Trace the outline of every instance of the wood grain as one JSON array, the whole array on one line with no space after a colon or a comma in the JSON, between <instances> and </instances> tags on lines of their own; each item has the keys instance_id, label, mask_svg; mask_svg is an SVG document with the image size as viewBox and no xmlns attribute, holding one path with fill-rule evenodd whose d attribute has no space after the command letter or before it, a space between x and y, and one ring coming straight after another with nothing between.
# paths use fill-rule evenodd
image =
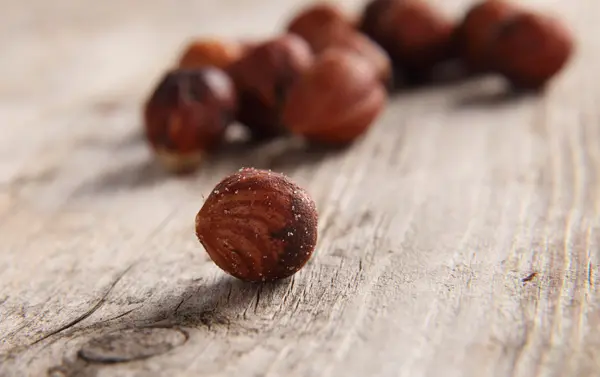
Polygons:
<instances>
[{"instance_id":1,"label":"wood grain","mask_svg":"<svg viewBox=\"0 0 600 377\"><path fill-rule=\"evenodd\" d=\"M186 39L194 35L261 37L277 31L294 8L308 1L236 0L83 2L74 0L3 2L0 17L0 116L3 135L0 139L0 376L422 376L469 377L596 376L600 374L600 322L598 281L600 190L600 72L600 38L597 33L599 1L526 1L528 5L560 14L578 37L578 56L546 93L535 97L505 98L499 80L486 78L404 92L396 96L369 135L346 151L323 153L280 142L251 149L235 144L210 159L195 177L171 178L155 166L140 133L140 104L163 70L175 61ZM309 265L292 278L276 284L248 285L229 278L211 263L194 236L194 216L215 183L244 165L286 172L313 195L320 213L319 245ZM458 15L471 1L437 1L450 15ZM342 2L349 9L360 9L359 0Z\"/></svg>"}]
</instances>

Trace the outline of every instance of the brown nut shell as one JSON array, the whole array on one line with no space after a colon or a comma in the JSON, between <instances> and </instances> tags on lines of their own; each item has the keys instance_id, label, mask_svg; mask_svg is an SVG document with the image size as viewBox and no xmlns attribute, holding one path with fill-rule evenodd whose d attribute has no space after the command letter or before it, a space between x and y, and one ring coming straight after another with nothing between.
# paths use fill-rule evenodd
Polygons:
<instances>
[{"instance_id":1,"label":"brown nut shell","mask_svg":"<svg viewBox=\"0 0 600 377\"><path fill-rule=\"evenodd\" d=\"M241 43L230 41L221 41L210 39L200 39L189 43L179 59L179 68L201 68L210 66L222 69L226 69L232 64L241 58L245 49Z\"/></svg>"},{"instance_id":2,"label":"brown nut shell","mask_svg":"<svg viewBox=\"0 0 600 377\"><path fill-rule=\"evenodd\" d=\"M310 5L299 12L289 23L287 28L288 32L293 33L302 37L313 47L319 44L323 33L332 28L341 28L347 30L353 30L352 21L344 14L342 10L333 4L324 2Z\"/></svg>"},{"instance_id":3,"label":"brown nut shell","mask_svg":"<svg viewBox=\"0 0 600 377\"><path fill-rule=\"evenodd\" d=\"M518 12L515 5L503 0L485 0L472 6L466 14L456 32L456 40L460 56L470 70L477 72L487 71L491 69L490 52L491 54L491 45L505 21Z\"/></svg>"},{"instance_id":4,"label":"brown nut shell","mask_svg":"<svg viewBox=\"0 0 600 377\"><path fill-rule=\"evenodd\" d=\"M282 174L250 168L246 168L222 180L214 189L198 213L195 222L196 235L215 264L230 275L245 281L254 282L279 280L291 276L301 269L310 258L317 242L317 213L315 204L308 193Z\"/></svg>"},{"instance_id":5,"label":"brown nut shell","mask_svg":"<svg viewBox=\"0 0 600 377\"><path fill-rule=\"evenodd\" d=\"M391 61L386 51L368 37L346 26L333 26L322 28L319 37L308 41L314 53L318 55L332 48L341 48L357 54L366 60L372 65L381 81L386 85L390 84L392 80L392 66Z\"/></svg>"},{"instance_id":6,"label":"brown nut shell","mask_svg":"<svg viewBox=\"0 0 600 377\"><path fill-rule=\"evenodd\" d=\"M220 144L227 126L233 121L236 105L236 97L233 84L225 73L215 68L207 68L198 70L175 70L167 72L144 106L144 116L146 136L157 156L167 169L176 172L187 172L197 167L205 153L213 150Z\"/></svg>"},{"instance_id":7,"label":"brown nut shell","mask_svg":"<svg viewBox=\"0 0 600 377\"><path fill-rule=\"evenodd\" d=\"M377 44L367 37L360 33L356 32L339 32L339 28L337 32L332 32L329 37L328 45L324 47L322 51L335 47L342 48L355 53L366 60L372 66L381 82L386 86L390 85L393 79L392 66L391 60L387 53Z\"/></svg>"},{"instance_id":8,"label":"brown nut shell","mask_svg":"<svg viewBox=\"0 0 600 377\"><path fill-rule=\"evenodd\" d=\"M305 74L290 90L284 111L283 118L286 125L293 133L300 135L313 142L329 144L345 144L350 143L367 131L384 107L387 99L386 91L379 80L375 71L367 61L357 55L342 49L331 49L322 54Z\"/></svg>"},{"instance_id":9,"label":"brown nut shell","mask_svg":"<svg viewBox=\"0 0 600 377\"><path fill-rule=\"evenodd\" d=\"M314 53L318 55L333 47L345 48L358 54L368 60L375 68L382 80L386 85L390 83L392 78L392 71L390 58L380 46L362 34L356 31L354 23L336 6L330 3L317 3L306 8L290 21L287 30L291 33L298 35L307 41Z\"/></svg>"},{"instance_id":10,"label":"brown nut shell","mask_svg":"<svg viewBox=\"0 0 600 377\"><path fill-rule=\"evenodd\" d=\"M395 6L396 0L372 0L367 3L363 11L359 25L359 29L371 38L385 47L390 43L392 25L388 22L391 16L390 12Z\"/></svg>"},{"instance_id":11,"label":"brown nut shell","mask_svg":"<svg viewBox=\"0 0 600 377\"><path fill-rule=\"evenodd\" d=\"M409 71L426 71L438 63L450 57L453 49L453 24L422 0L373 0L365 7L360 29L378 43L386 50L395 64Z\"/></svg>"},{"instance_id":12,"label":"brown nut shell","mask_svg":"<svg viewBox=\"0 0 600 377\"><path fill-rule=\"evenodd\" d=\"M237 88L239 100L238 120L250 129L254 136L258 138L268 138L282 134L285 130L281 123L281 110L290 86L295 82L312 63L313 55L307 42L298 36L292 34L288 34L258 45L248 52L228 70Z\"/></svg>"},{"instance_id":13,"label":"brown nut shell","mask_svg":"<svg viewBox=\"0 0 600 377\"><path fill-rule=\"evenodd\" d=\"M573 40L569 31L557 20L551 17L523 11L503 24L491 47L491 54L495 69L509 80L513 85L522 89L540 89L551 79L562 70L569 60L573 52Z\"/></svg>"}]
</instances>

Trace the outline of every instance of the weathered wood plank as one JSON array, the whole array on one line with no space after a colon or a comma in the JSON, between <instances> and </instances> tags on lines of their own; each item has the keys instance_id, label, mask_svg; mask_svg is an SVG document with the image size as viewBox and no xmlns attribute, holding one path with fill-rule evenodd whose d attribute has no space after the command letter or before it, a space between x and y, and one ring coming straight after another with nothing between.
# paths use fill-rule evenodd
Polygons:
<instances>
[{"instance_id":1,"label":"weathered wood plank","mask_svg":"<svg viewBox=\"0 0 600 377\"><path fill-rule=\"evenodd\" d=\"M194 178L170 178L154 165L139 132L139 104L186 38L196 34L262 36L276 31L294 7L308 1L234 0L97 2L28 0L20 3L3 1L0 17L0 117L4 133L0 141L0 376L68 375L73 376L283 376L594 376L600 374L600 318L598 308L600 126L598 121L600 40L596 32L600 3L593 0L572 2L541 0L527 2L560 13L579 38L578 58L544 96L500 100L498 80L486 79L398 94L370 134L347 151L324 154L281 142L253 149L235 145L213 157ZM288 173L313 194L321 213L318 253L306 268L291 279L276 284L246 285L226 277L210 262L193 235L193 218L205 195L222 176L246 164ZM436 2L456 15L469 1ZM358 9L361 1L344 1L349 9ZM128 362L106 363L116 357ZM133 330L147 326L161 330Z\"/></svg>"}]
</instances>

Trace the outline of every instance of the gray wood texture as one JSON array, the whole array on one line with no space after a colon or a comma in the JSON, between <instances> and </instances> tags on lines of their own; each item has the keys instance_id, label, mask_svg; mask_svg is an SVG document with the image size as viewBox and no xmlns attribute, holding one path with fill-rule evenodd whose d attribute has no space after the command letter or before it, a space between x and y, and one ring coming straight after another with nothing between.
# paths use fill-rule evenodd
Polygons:
<instances>
[{"instance_id":1,"label":"gray wood texture","mask_svg":"<svg viewBox=\"0 0 600 377\"><path fill-rule=\"evenodd\" d=\"M0 376L282 376L519 377L600 376L600 320L598 287L600 184L600 39L599 0L557 1L523 1L529 6L560 15L578 37L577 58L542 96L503 99L500 80L486 78L399 93L366 137L344 152L314 154L283 141L253 149L233 145L208 160L195 177L172 178L155 165L140 133L140 103L189 38L196 35L260 38L276 33L296 7L308 1L244 0L151 1L1 0L0 21ZM211 263L193 233L193 217L216 182L244 165L286 172L313 195L320 212L318 251L307 267L292 278L276 284L251 285L229 278ZM448 15L458 16L471 1L436 1ZM350 10L360 9L359 0L340 2Z\"/></svg>"}]
</instances>

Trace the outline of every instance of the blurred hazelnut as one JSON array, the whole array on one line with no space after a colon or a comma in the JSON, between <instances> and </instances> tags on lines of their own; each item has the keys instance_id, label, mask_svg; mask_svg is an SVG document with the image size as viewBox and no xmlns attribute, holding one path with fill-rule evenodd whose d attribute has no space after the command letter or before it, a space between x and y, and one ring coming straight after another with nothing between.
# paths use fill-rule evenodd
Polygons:
<instances>
[{"instance_id":1,"label":"blurred hazelnut","mask_svg":"<svg viewBox=\"0 0 600 377\"><path fill-rule=\"evenodd\" d=\"M185 50L180 58L179 65L180 68L200 68L208 66L212 66L217 68L224 69L228 67L242 56L244 49L240 43L232 42L225 42L207 39L208 40L197 40L190 43Z\"/></svg>"},{"instance_id":2,"label":"blurred hazelnut","mask_svg":"<svg viewBox=\"0 0 600 377\"><path fill-rule=\"evenodd\" d=\"M362 31L379 44L387 51L395 65L411 73L427 72L435 65L450 57L453 49L453 24L423 1L419 0L372 0L364 9L363 16L360 27Z\"/></svg>"},{"instance_id":3,"label":"blurred hazelnut","mask_svg":"<svg viewBox=\"0 0 600 377\"><path fill-rule=\"evenodd\" d=\"M387 85L391 80L392 72L390 59L386 52L378 45L360 33L356 31L354 23L335 5L328 3L317 3L306 8L290 21L287 31L300 36L306 40L314 53L318 55L333 47L345 48L361 56L372 63L382 80Z\"/></svg>"},{"instance_id":4,"label":"blurred hazelnut","mask_svg":"<svg viewBox=\"0 0 600 377\"><path fill-rule=\"evenodd\" d=\"M236 102L236 98L233 84L225 73L214 67L195 70L176 70L168 72L161 81L145 104L144 112L145 128L147 139L160 160L168 170L181 173L191 171L197 167L205 153L211 151L217 147L223 138L226 127L233 121Z\"/></svg>"},{"instance_id":5,"label":"blurred hazelnut","mask_svg":"<svg viewBox=\"0 0 600 377\"><path fill-rule=\"evenodd\" d=\"M490 70L491 66L490 61L491 45L499 30L503 23L519 11L514 5L503 0L485 0L474 5L466 14L456 32L456 40L461 58L470 70L477 72Z\"/></svg>"},{"instance_id":6,"label":"blurred hazelnut","mask_svg":"<svg viewBox=\"0 0 600 377\"><path fill-rule=\"evenodd\" d=\"M256 138L269 138L283 133L284 129L281 123L281 110L289 88L294 82L312 64L313 55L307 43L301 37L291 34L287 34L256 46L230 67L229 72L234 82L238 92L239 100L238 120L248 128Z\"/></svg>"},{"instance_id":7,"label":"blurred hazelnut","mask_svg":"<svg viewBox=\"0 0 600 377\"><path fill-rule=\"evenodd\" d=\"M499 30L491 46L491 59L497 72L503 75L516 87L523 89L540 89L566 65L572 55L574 42L570 33L562 24L552 17L526 12L522 12L505 22Z\"/></svg>"},{"instance_id":8,"label":"blurred hazelnut","mask_svg":"<svg viewBox=\"0 0 600 377\"><path fill-rule=\"evenodd\" d=\"M357 54L371 64L381 82L387 86L391 84L393 74L391 61L387 53L377 44L367 37L360 33L352 31L343 31L338 28L330 30L329 34L324 34L321 45L319 49L319 54L333 47L341 48Z\"/></svg>"},{"instance_id":9,"label":"blurred hazelnut","mask_svg":"<svg viewBox=\"0 0 600 377\"><path fill-rule=\"evenodd\" d=\"M391 20L391 15L390 10L393 10L396 5L396 0L372 0L368 2L363 10L361 18L358 26L360 30L385 48L387 48L391 38L391 29L393 25L390 24Z\"/></svg>"},{"instance_id":10,"label":"blurred hazelnut","mask_svg":"<svg viewBox=\"0 0 600 377\"><path fill-rule=\"evenodd\" d=\"M372 65L381 81L387 86L392 82L392 70L391 61L387 53L377 44L362 34L354 30L343 27L332 27L330 28L324 28L319 38L309 42L313 51L318 55L332 48L341 48L357 54L366 60Z\"/></svg>"},{"instance_id":11,"label":"blurred hazelnut","mask_svg":"<svg viewBox=\"0 0 600 377\"><path fill-rule=\"evenodd\" d=\"M332 29L354 30L350 19L335 5L328 3L316 3L300 11L289 23L287 28L288 32L296 34L300 36L306 40L315 52L319 53L317 46L321 46L322 35Z\"/></svg>"},{"instance_id":12,"label":"blurred hazelnut","mask_svg":"<svg viewBox=\"0 0 600 377\"><path fill-rule=\"evenodd\" d=\"M283 113L284 124L294 133L300 135L313 142L329 144L347 144L366 132L369 127L384 107L387 98L385 89L378 79L376 71L366 60L346 50L333 48L320 55L310 69L290 89Z\"/></svg>"}]
</instances>

